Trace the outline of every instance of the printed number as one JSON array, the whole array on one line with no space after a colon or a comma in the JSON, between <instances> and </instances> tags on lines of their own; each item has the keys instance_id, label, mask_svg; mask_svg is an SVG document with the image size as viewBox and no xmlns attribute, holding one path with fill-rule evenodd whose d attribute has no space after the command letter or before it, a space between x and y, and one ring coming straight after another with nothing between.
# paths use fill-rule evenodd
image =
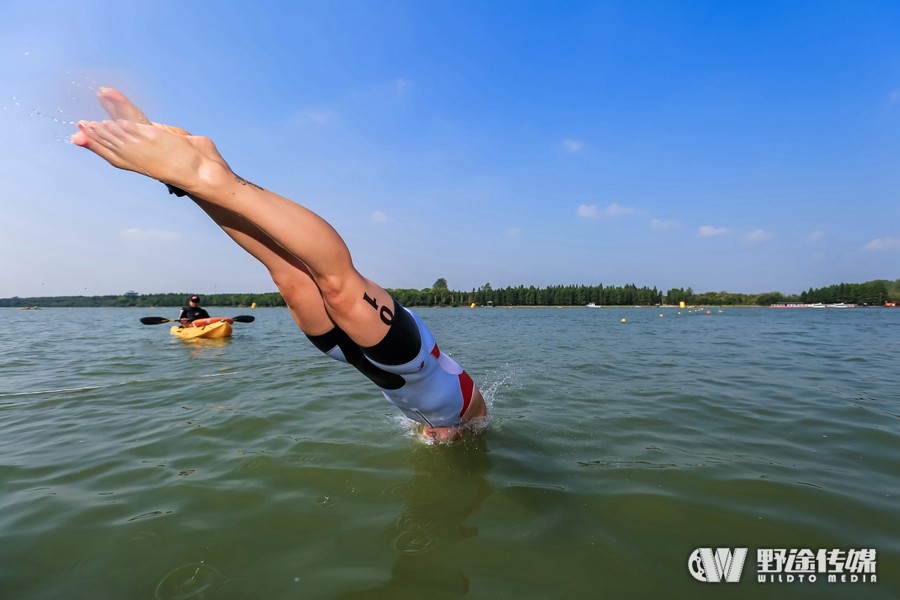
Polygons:
<instances>
[{"instance_id":1,"label":"printed number","mask_svg":"<svg viewBox=\"0 0 900 600\"><path fill-rule=\"evenodd\" d=\"M387 325L391 325L394 316L392 310L386 306L381 306L379 312L380 317L383 323ZM371 298L368 294L364 292L364 300L373 307L373 309L379 310L376 299Z\"/></svg>"}]
</instances>

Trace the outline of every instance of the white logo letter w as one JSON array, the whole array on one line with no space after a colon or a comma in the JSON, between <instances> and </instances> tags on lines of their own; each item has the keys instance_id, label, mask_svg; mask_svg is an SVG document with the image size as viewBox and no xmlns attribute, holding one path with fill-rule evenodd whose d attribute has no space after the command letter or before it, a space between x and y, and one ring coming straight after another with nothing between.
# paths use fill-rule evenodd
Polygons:
<instances>
[{"instance_id":1,"label":"white logo letter w","mask_svg":"<svg viewBox=\"0 0 900 600\"><path fill-rule=\"evenodd\" d=\"M698 548L690 555L688 567L691 574L697 581L716 583L724 581L733 583L739 581L747 553L747 548L735 548L733 552L727 548L717 548L714 553L711 548Z\"/></svg>"}]
</instances>

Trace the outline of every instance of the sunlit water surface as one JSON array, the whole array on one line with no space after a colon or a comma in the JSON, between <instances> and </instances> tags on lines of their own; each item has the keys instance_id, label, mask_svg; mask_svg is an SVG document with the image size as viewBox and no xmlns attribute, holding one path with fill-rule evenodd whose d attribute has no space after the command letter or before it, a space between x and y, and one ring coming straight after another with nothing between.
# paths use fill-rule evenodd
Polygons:
<instances>
[{"instance_id":1,"label":"sunlit water surface","mask_svg":"<svg viewBox=\"0 0 900 600\"><path fill-rule=\"evenodd\" d=\"M316 353L282 309L256 309L254 324L236 324L232 340L187 343L171 336L167 325L141 326L138 318L152 313L173 317L176 310L94 309L0 310L0 599L476 598L895 598L900 596L900 309L810 310L736 309L601 309L421 309L441 345L477 379L493 410L487 433L450 446L426 446L373 386L352 370ZM757 549L877 549L876 583L758 582ZM749 548L740 583L702 583L692 576L687 562L693 550L704 547ZM214 311L225 316L249 311Z\"/></svg>"}]
</instances>

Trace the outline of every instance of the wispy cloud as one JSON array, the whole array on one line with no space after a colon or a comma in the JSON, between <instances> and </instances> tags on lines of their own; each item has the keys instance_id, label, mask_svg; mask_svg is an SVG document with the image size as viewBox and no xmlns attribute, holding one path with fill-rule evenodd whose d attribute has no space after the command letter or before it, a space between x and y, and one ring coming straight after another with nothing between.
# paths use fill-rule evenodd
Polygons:
<instances>
[{"instance_id":1,"label":"wispy cloud","mask_svg":"<svg viewBox=\"0 0 900 600\"><path fill-rule=\"evenodd\" d=\"M591 205L583 204L578 207L577 211L577 215L582 218L597 218L599 215L599 208L595 205Z\"/></svg>"},{"instance_id":2,"label":"wispy cloud","mask_svg":"<svg viewBox=\"0 0 900 600\"><path fill-rule=\"evenodd\" d=\"M665 231L672 230L678 227L679 224L675 220L670 220L652 219L650 222L650 227L652 231Z\"/></svg>"},{"instance_id":3,"label":"wispy cloud","mask_svg":"<svg viewBox=\"0 0 900 600\"><path fill-rule=\"evenodd\" d=\"M730 231L728 228L720 227L716 227L708 225L705 225L698 228L697 237L703 238L721 236L730 233Z\"/></svg>"},{"instance_id":4,"label":"wispy cloud","mask_svg":"<svg viewBox=\"0 0 900 600\"><path fill-rule=\"evenodd\" d=\"M821 242L825 239L826 235L824 231L820 230L817 230L812 232L807 236L806 241L811 244L816 244Z\"/></svg>"},{"instance_id":5,"label":"wispy cloud","mask_svg":"<svg viewBox=\"0 0 900 600\"><path fill-rule=\"evenodd\" d=\"M900 103L900 89L896 89L891 91L889 98L892 103Z\"/></svg>"},{"instance_id":6,"label":"wispy cloud","mask_svg":"<svg viewBox=\"0 0 900 600\"><path fill-rule=\"evenodd\" d=\"M336 117L336 113L330 109L305 109L299 111L292 116L290 120L292 125L306 125L308 124L320 126L328 125L334 121Z\"/></svg>"},{"instance_id":7,"label":"wispy cloud","mask_svg":"<svg viewBox=\"0 0 900 600\"><path fill-rule=\"evenodd\" d=\"M411 92L414 85L413 82L402 77L398 77L394 79L391 79L380 82L369 88L365 93L388 97L392 96L398 98L403 98Z\"/></svg>"},{"instance_id":8,"label":"wispy cloud","mask_svg":"<svg viewBox=\"0 0 900 600\"><path fill-rule=\"evenodd\" d=\"M397 78L393 83L394 88L399 96L404 96L411 90L412 86L412 82L406 79L402 78Z\"/></svg>"},{"instance_id":9,"label":"wispy cloud","mask_svg":"<svg viewBox=\"0 0 900 600\"><path fill-rule=\"evenodd\" d=\"M120 237L123 239L137 241L170 241L179 239L183 236L176 232L151 229L128 228L120 231Z\"/></svg>"},{"instance_id":10,"label":"wispy cloud","mask_svg":"<svg viewBox=\"0 0 900 600\"><path fill-rule=\"evenodd\" d=\"M568 151L574 153L580 152L583 149L584 145L582 141L571 139L567 139L562 142L563 148Z\"/></svg>"},{"instance_id":11,"label":"wispy cloud","mask_svg":"<svg viewBox=\"0 0 900 600\"><path fill-rule=\"evenodd\" d=\"M362 87L349 93L346 99L354 106L345 110L359 111L364 107L368 109L383 110L403 104L412 93L415 83L402 77L384 80Z\"/></svg>"},{"instance_id":12,"label":"wispy cloud","mask_svg":"<svg viewBox=\"0 0 900 600\"><path fill-rule=\"evenodd\" d=\"M521 236L523 232L521 228L515 227L510 227L505 233L506 237L513 238Z\"/></svg>"},{"instance_id":13,"label":"wispy cloud","mask_svg":"<svg viewBox=\"0 0 900 600\"><path fill-rule=\"evenodd\" d=\"M863 246L863 250L873 252L895 250L900 250L900 238L888 236L886 237L877 238L872 240Z\"/></svg>"},{"instance_id":14,"label":"wispy cloud","mask_svg":"<svg viewBox=\"0 0 900 600\"><path fill-rule=\"evenodd\" d=\"M386 223L389 219L387 215L383 212L379 210L375 210L370 216L371 221L376 224L381 224Z\"/></svg>"},{"instance_id":15,"label":"wispy cloud","mask_svg":"<svg viewBox=\"0 0 900 600\"><path fill-rule=\"evenodd\" d=\"M753 231L749 232L744 235L744 240L751 243L755 243L764 241L772 238L773 234L765 231L761 229L758 229Z\"/></svg>"},{"instance_id":16,"label":"wispy cloud","mask_svg":"<svg viewBox=\"0 0 900 600\"><path fill-rule=\"evenodd\" d=\"M596 205L590 204L583 204L578 207L577 212L578 216L582 218L589 218L593 219L603 217L615 217L635 215L638 211L634 208L622 206L616 203L612 203L602 209Z\"/></svg>"},{"instance_id":17,"label":"wispy cloud","mask_svg":"<svg viewBox=\"0 0 900 600\"><path fill-rule=\"evenodd\" d=\"M635 208L621 206L615 203L612 203L604 210L604 214L611 216L623 216L632 215L637 212Z\"/></svg>"}]
</instances>

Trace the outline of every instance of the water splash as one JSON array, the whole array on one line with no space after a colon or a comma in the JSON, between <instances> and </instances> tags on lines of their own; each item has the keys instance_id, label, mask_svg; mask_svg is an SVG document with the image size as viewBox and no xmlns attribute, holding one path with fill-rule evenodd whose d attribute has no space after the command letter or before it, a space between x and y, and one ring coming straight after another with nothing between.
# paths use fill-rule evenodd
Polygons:
<instances>
[{"instance_id":1,"label":"water splash","mask_svg":"<svg viewBox=\"0 0 900 600\"><path fill-rule=\"evenodd\" d=\"M55 131L54 140L64 144L71 144L70 137L74 128L80 119L65 108L61 106L48 110L34 105L40 102L26 99L21 94L11 95L9 104L3 104L3 111L11 113L28 110L27 119L52 126ZM80 81L72 80L69 85L76 90L69 94L67 103L74 107L79 106L79 95L82 101L86 93L96 92L99 86L95 80ZM26 109L28 105L32 107Z\"/></svg>"}]
</instances>

